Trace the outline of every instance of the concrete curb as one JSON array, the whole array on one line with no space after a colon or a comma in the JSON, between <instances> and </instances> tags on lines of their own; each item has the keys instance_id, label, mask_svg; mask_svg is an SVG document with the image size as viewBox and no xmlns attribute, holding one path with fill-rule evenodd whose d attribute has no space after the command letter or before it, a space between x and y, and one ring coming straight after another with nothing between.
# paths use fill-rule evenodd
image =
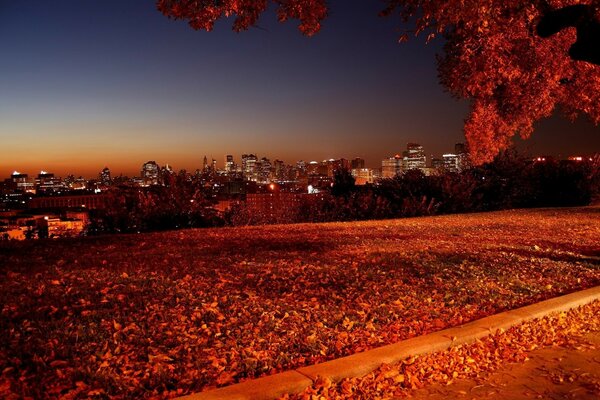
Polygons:
<instances>
[{"instance_id":1,"label":"concrete curb","mask_svg":"<svg viewBox=\"0 0 600 400\"><path fill-rule=\"evenodd\" d=\"M345 378L360 377L373 371L383 364L395 363L414 355L421 355L447 349L452 346L473 342L478 339L489 335L500 329L507 329L518 324L556 312L566 311L600 299L600 286L547 300L539 303L487 317L456 327L399 342L326 362L240 383L217 389L194 394L180 398L187 400L231 400L235 399L260 400L276 399L287 393L299 393L311 385L318 376L329 379L335 382Z\"/></svg>"}]
</instances>

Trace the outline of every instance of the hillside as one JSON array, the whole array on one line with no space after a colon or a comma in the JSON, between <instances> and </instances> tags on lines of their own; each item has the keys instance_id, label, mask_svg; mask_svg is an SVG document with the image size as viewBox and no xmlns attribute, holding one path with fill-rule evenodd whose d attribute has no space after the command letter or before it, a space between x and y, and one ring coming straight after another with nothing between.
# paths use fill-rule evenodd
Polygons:
<instances>
[{"instance_id":1,"label":"hillside","mask_svg":"<svg viewBox=\"0 0 600 400\"><path fill-rule=\"evenodd\" d=\"M0 397L45 396L89 397L94 395L124 397L180 395L329 359L467 322L490 314L600 284L600 207L531 210L350 223L309 224L197 230L65 240L0 243L0 372Z\"/></svg>"}]
</instances>

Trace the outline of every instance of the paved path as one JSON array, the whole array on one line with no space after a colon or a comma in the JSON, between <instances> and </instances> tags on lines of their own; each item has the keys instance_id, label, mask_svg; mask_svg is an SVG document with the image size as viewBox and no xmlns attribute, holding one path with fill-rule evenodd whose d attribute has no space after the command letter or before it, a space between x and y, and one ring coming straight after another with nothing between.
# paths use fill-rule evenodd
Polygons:
<instances>
[{"instance_id":1,"label":"paved path","mask_svg":"<svg viewBox=\"0 0 600 400\"><path fill-rule=\"evenodd\" d=\"M600 331L587 335L573 344L574 348L554 347L532 352L528 361L523 364L510 364L488 376L477 379L459 380L450 385L434 385L412 392L412 398L419 399L492 399L496 398L504 400L523 399L592 399L596 400L600 398Z\"/></svg>"}]
</instances>

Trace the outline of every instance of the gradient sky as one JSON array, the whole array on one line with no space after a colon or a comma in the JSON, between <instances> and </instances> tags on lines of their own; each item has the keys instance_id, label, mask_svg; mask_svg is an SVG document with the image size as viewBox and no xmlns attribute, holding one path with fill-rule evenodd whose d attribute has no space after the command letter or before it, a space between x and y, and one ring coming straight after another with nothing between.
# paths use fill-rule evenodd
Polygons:
<instances>
[{"instance_id":1,"label":"gradient sky","mask_svg":"<svg viewBox=\"0 0 600 400\"><path fill-rule=\"evenodd\" d=\"M0 0L0 179L17 169L32 174L43 168L61 175L72 173L93 177L106 165L114 173L137 174L142 163L150 159L192 171L200 167L204 155L215 158L221 166L224 155L250 152L288 162L362 156L370 167L379 166L382 158L402 151L409 140L423 144L428 155L452 151L455 142L462 141L462 125L467 113L467 103L453 100L438 83L434 56L441 46L440 42L426 45L421 37L398 45L399 27L396 20L377 17L382 4L375 0L354 1L330 0L331 13L319 35L307 39L297 31L295 21L280 25L271 13L260 20L260 28L237 34L230 30L231 21L221 21L213 32L193 31L185 22L169 20L156 11L154 0ZM600 150L600 128L582 120L573 125L555 117L540 123L533 138L519 146L544 154L567 154Z\"/></svg>"}]
</instances>

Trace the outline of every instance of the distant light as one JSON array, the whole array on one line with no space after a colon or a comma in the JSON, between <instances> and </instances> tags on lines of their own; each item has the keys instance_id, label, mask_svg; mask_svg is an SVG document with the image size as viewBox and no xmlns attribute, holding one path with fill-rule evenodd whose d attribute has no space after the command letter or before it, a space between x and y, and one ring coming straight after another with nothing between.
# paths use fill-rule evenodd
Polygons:
<instances>
[{"instance_id":1,"label":"distant light","mask_svg":"<svg viewBox=\"0 0 600 400\"><path fill-rule=\"evenodd\" d=\"M275 186L272 182L269 186L270 189L273 190L275 189Z\"/></svg>"},{"instance_id":2,"label":"distant light","mask_svg":"<svg viewBox=\"0 0 600 400\"><path fill-rule=\"evenodd\" d=\"M13 175L20 175L21 173L15 170L12 174Z\"/></svg>"},{"instance_id":3,"label":"distant light","mask_svg":"<svg viewBox=\"0 0 600 400\"><path fill-rule=\"evenodd\" d=\"M40 174L43 175L47 174L47 171L42 170L41 169Z\"/></svg>"}]
</instances>

